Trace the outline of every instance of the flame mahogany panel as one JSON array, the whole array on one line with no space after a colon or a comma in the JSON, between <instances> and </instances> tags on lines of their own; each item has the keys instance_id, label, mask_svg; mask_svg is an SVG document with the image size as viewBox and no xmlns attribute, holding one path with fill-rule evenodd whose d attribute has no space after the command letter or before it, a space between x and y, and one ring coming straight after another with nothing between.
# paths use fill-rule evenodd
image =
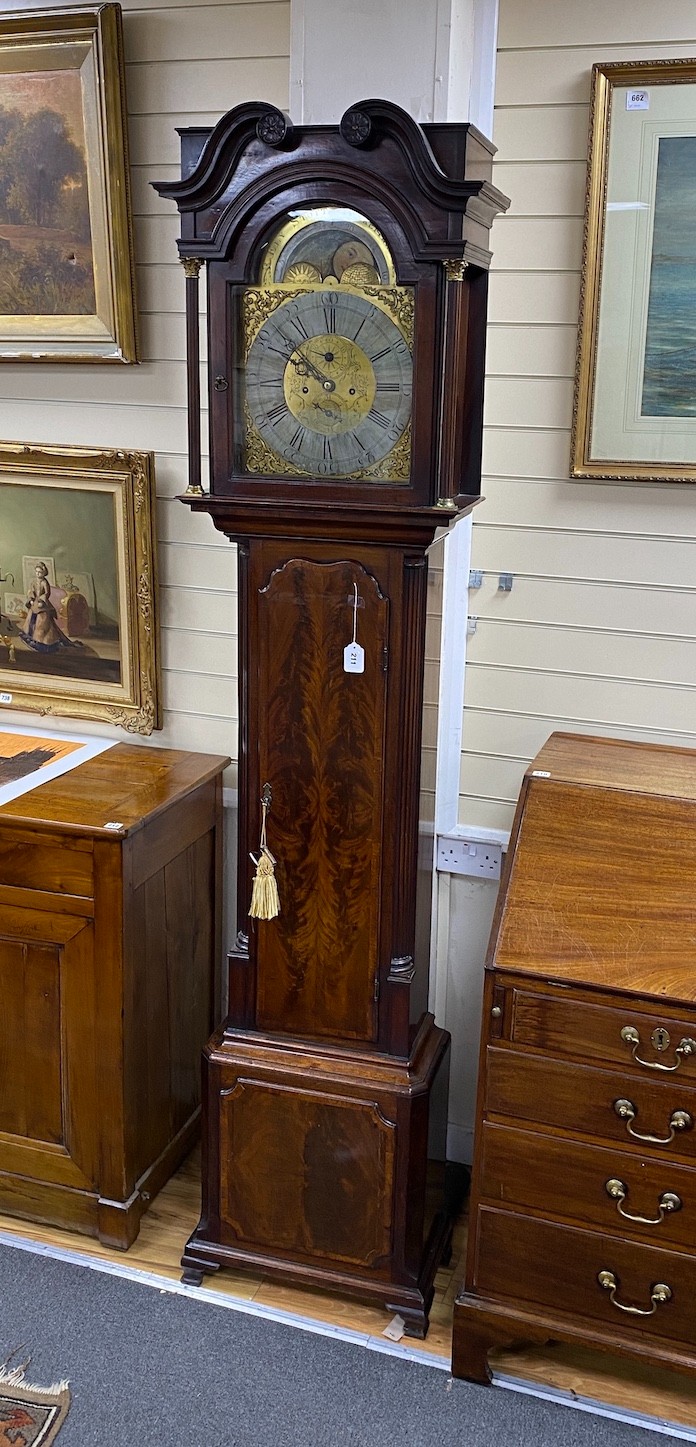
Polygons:
<instances>
[{"instance_id":1,"label":"flame mahogany panel","mask_svg":"<svg viewBox=\"0 0 696 1447\"><path fill-rule=\"evenodd\" d=\"M397 1123L386 1118L375 1101L299 1089L246 1078L221 1091L220 1124L224 1145L221 1151L221 1197L223 1205L223 1240L322 1258L327 1257L346 1264L372 1267L389 1257L392 1243L392 1200Z\"/></svg>"},{"instance_id":2,"label":"flame mahogany panel","mask_svg":"<svg viewBox=\"0 0 696 1447\"><path fill-rule=\"evenodd\" d=\"M377 972L381 884L381 846L386 683L385 662L389 606L374 578L357 562L323 563L296 557L274 571L257 596L259 718L264 720L259 739L260 783L270 782L274 796L268 823L268 844L275 857L282 912L272 928L259 927L257 1021L262 1029L371 1041L376 1037L375 977ZM354 585L358 584L357 638L365 651L365 673L347 674L343 666L344 647L352 640Z\"/></svg>"}]
</instances>

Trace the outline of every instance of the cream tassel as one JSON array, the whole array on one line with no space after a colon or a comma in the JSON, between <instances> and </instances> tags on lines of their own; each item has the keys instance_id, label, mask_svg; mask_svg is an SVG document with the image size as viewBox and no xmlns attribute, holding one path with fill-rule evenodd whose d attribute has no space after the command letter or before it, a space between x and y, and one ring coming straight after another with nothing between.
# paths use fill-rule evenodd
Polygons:
<instances>
[{"instance_id":1,"label":"cream tassel","mask_svg":"<svg viewBox=\"0 0 696 1447\"><path fill-rule=\"evenodd\" d=\"M253 883L252 897L249 912L251 918L270 920L280 915L280 905L278 889L274 869L276 861L268 848L266 840L266 819L270 804L270 790L264 789L262 800L262 821L259 856L258 860L252 853L250 856L256 866L256 872Z\"/></svg>"}]
</instances>

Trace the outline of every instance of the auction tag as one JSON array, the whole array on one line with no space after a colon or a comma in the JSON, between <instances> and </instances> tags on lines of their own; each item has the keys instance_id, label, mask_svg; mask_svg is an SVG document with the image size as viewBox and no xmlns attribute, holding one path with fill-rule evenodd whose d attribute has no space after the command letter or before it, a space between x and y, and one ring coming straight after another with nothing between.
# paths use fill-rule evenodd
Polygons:
<instances>
[{"instance_id":1,"label":"auction tag","mask_svg":"<svg viewBox=\"0 0 696 1447\"><path fill-rule=\"evenodd\" d=\"M383 1335L393 1341L397 1342L401 1340L404 1334L404 1330L405 1324L403 1318L397 1314L382 1332Z\"/></svg>"},{"instance_id":2,"label":"auction tag","mask_svg":"<svg viewBox=\"0 0 696 1447\"><path fill-rule=\"evenodd\" d=\"M626 95L626 110L645 110L649 109L650 99L648 90L644 89L637 89L633 90L629 89Z\"/></svg>"},{"instance_id":3,"label":"auction tag","mask_svg":"<svg viewBox=\"0 0 696 1447\"><path fill-rule=\"evenodd\" d=\"M360 674L364 673L364 664L365 656L363 647L354 641L346 646L344 650L344 671L348 673Z\"/></svg>"},{"instance_id":4,"label":"auction tag","mask_svg":"<svg viewBox=\"0 0 696 1447\"><path fill-rule=\"evenodd\" d=\"M11 704L13 697L12 693L2 692L0 695L0 704Z\"/></svg>"}]
</instances>

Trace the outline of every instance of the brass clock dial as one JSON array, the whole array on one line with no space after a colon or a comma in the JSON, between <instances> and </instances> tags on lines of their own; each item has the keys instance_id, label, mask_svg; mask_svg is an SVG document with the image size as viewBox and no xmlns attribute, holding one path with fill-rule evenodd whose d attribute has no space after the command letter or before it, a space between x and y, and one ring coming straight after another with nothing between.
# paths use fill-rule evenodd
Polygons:
<instances>
[{"instance_id":1,"label":"brass clock dial","mask_svg":"<svg viewBox=\"0 0 696 1447\"><path fill-rule=\"evenodd\" d=\"M403 440L411 418L412 354L403 332L384 308L368 294L340 284L335 288L298 289L271 310L252 339L245 364L246 415L275 458L280 473L290 466L293 476L355 478L384 461L380 476L389 477L388 458ZM403 457L397 475L403 477Z\"/></svg>"}]
</instances>

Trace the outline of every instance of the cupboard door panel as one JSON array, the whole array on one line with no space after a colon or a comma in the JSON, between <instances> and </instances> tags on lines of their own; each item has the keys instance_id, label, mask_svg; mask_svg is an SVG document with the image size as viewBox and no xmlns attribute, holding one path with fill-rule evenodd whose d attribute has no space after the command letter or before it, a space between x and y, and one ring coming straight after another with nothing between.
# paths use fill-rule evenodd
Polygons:
<instances>
[{"instance_id":1,"label":"cupboard door panel","mask_svg":"<svg viewBox=\"0 0 696 1447\"><path fill-rule=\"evenodd\" d=\"M263 1029L368 1041L375 1039L374 979L377 971L380 910L383 775L386 686L384 665L389 606L374 579L356 562L321 563L294 558L275 570L258 595L259 778L271 784L273 796L268 825L269 845L275 856L281 903L280 917L258 928L258 979L257 1024ZM357 639L364 651L364 673L344 671L344 648L352 641L354 584L358 582Z\"/></svg>"},{"instance_id":2,"label":"cupboard door panel","mask_svg":"<svg viewBox=\"0 0 696 1447\"><path fill-rule=\"evenodd\" d=\"M96 1183L98 1163L97 1136L98 1111L94 1035L95 1011L93 968L93 925L83 918L39 912L42 940L36 940L37 913L15 909L0 913L0 994L4 1004L0 1021L0 1170L83 1188Z\"/></svg>"},{"instance_id":3,"label":"cupboard door panel","mask_svg":"<svg viewBox=\"0 0 696 1447\"><path fill-rule=\"evenodd\" d=\"M0 997L2 1001L2 1027L0 1031L0 1131L39 1141L63 1144L63 1124L61 1104L60 976L60 948L0 939Z\"/></svg>"}]
</instances>

